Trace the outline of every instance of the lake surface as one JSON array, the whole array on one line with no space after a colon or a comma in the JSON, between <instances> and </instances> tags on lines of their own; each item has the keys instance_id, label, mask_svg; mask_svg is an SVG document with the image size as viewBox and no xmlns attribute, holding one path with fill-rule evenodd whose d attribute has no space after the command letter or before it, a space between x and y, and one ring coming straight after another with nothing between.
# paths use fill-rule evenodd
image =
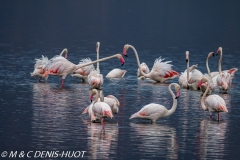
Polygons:
<instances>
[{"instance_id":1,"label":"lake surface","mask_svg":"<svg viewBox=\"0 0 240 160\"><path fill-rule=\"evenodd\" d=\"M89 99L90 91L88 84L70 76L66 77L64 89L60 87L61 78L50 76L47 83L39 82L37 78L29 76L33 69L35 58L39 58L43 55L50 58L60 53L66 47L69 52L68 59L76 64L83 58L96 59L95 45L98 40L101 44L100 49L100 58L122 52L124 44L130 44L136 47L141 61L147 64L151 68L155 59L161 56L166 61L172 61L173 69L182 73L186 68L185 51L190 50L190 65L197 64L200 71L206 73L205 61L209 52L217 50L219 46L223 47L223 54L222 69L239 68L240 51L239 40L240 14L237 7L240 1L214 4L214 1L205 3L156 2L138 1L138 5L132 2L100 1L71 1L67 3L63 1L43 1L39 2L27 1L22 2L10 1L1 1L0 14L1 20L0 56L0 152L22 151L26 152L33 151L31 155L37 151L86 151L82 159L238 159L240 155L238 147L240 140L238 135L240 131L239 101L240 93L240 73L236 73L228 94L219 94L217 89L213 94L218 94L225 100L229 113L220 113L220 122L217 121L217 113L210 120L209 113L200 108L201 92L181 89L181 95L178 99L178 105L176 110L171 116L158 120L154 125L147 120L135 119L129 120L130 116L149 103L159 103L170 109L172 105L172 98L168 90L168 85L173 82L177 83L178 79L171 80L164 84L154 83L149 80L137 80L137 63L133 52L130 48L123 67L117 58L100 63L100 70L104 77L104 83L102 87L105 96L111 94L118 98L121 104L119 112L113 119L106 119L105 132L101 132L101 123L91 123L87 115L81 115L82 111L91 103ZM104 76L115 67L127 70L124 78L116 79L108 79ZM217 71L219 56L209 59L209 66L212 71ZM69 159L69 157L56 157L48 159Z\"/></svg>"}]
</instances>

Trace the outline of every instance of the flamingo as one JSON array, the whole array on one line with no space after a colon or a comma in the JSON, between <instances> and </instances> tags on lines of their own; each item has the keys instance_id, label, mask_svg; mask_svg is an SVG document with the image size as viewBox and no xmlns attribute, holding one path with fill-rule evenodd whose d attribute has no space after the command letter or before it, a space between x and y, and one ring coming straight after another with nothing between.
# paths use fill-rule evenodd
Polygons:
<instances>
[{"instance_id":1,"label":"flamingo","mask_svg":"<svg viewBox=\"0 0 240 160\"><path fill-rule=\"evenodd\" d=\"M112 70L106 75L106 78L120 78L124 77L124 76L127 71L125 70L123 70L116 68Z\"/></svg>"},{"instance_id":2,"label":"flamingo","mask_svg":"<svg viewBox=\"0 0 240 160\"><path fill-rule=\"evenodd\" d=\"M232 79L230 73L228 73L228 71L223 72L221 67L222 59L222 47L219 47L216 53L217 54L221 53L220 54L220 56L218 66L218 72L219 72L215 78L214 77L214 81L218 82L217 83L217 85L219 89L219 91L227 92L229 84L230 85L231 85L231 81ZM236 71L236 70L233 69L231 73L233 73L233 76Z\"/></svg>"},{"instance_id":3,"label":"flamingo","mask_svg":"<svg viewBox=\"0 0 240 160\"><path fill-rule=\"evenodd\" d=\"M112 113L117 114L119 110L120 103L118 99L114 96L113 95L109 95L106 97L105 98L101 89L99 92L100 98L98 100L99 102L103 102L107 103L110 107L112 111ZM90 107L88 107L81 113L84 114L88 112L88 108ZM91 96L90 96L90 97L91 102L93 97Z\"/></svg>"},{"instance_id":4,"label":"flamingo","mask_svg":"<svg viewBox=\"0 0 240 160\"><path fill-rule=\"evenodd\" d=\"M96 117L100 118L100 119L102 126L102 130L104 129L104 125L103 118L107 116L108 117L113 118L112 112L110 107L107 103L100 101L100 102L98 101L99 97L98 91L95 89L93 89L90 97L91 97L95 95L96 95L95 101L91 103L92 104L88 107L87 112L88 112L90 117L91 117L91 121L97 120L96 119ZM85 108L84 112L86 110Z\"/></svg>"},{"instance_id":5,"label":"flamingo","mask_svg":"<svg viewBox=\"0 0 240 160\"><path fill-rule=\"evenodd\" d=\"M130 119L135 118L150 119L152 123L156 121L157 119L169 116L174 113L177 107L177 99L180 95L180 86L176 83L171 83L168 88L169 91L172 96L173 100L173 104L171 109L169 110L167 109L163 106L159 104L151 103L143 107L142 109L131 116ZM171 88L173 86L175 87L176 95L174 95Z\"/></svg>"},{"instance_id":6,"label":"flamingo","mask_svg":"<svg viewBox=\"0 0 240 160\"><path fill-rule=\"evenodd\" d=\"M210 85L207 86L207 87L207 88L203 95L201 99L201 106L204 111L209 111L210 115L210 118L212 118L212 112L217 112L218 114L218 122L219 120L219 112L228 112L226 105L226 104L223 98L218 95L214 94L213 95L209 95L206 99L205 98L207 93L210 87ZM210 80L205 77L203 77L202 80L203 83L208 82L208 84L211 82L208 81ZM203 100L205 99L205 101Z\"/></svg>"},{"instance_id":7,"label":"flamingo","mask_svg":"<svg viewBox=\"0 0 240 160\"><path fill-rule=\"evenodd\" d=\"M50 60L48 60L48 57L44 57L42 54L42 58L38 59L35 59L34 71L31 74L30 72L31 76L35 76L39 77L39 83L41 79L42 78L44 73L45 73L47 67L50 62ZM60 54L61 57L64 53L65 54L65 58L67 58L68 52L69 51L65 48ZM46 80L44 81L47 81L48 77L47 75L44 79Z\"/></svg>"},{"instance_id":8,"label":"flamingo","mask_svg":"<svg viewBox=\"0 0 240 160\"><path fill-rule=\"evenodd\" d=\"M146 74L148 74L150 72L149 68L146 63L143 62L139 65L142 67L140 67L142 71ZM142 80L146 78L141 74L141 73L139 69L138 68L137 75L138 79L142 79Z\"/></svg>"},{"instance_id":9,"label":"flamingo","mask_svg":"<svg viewBox=\"0 0 240 160\"><path fill-rule=\"evenodd\" d=\"M101 87L104 81L103 79L103 75L98 72L97 70L93 70L93 72L92 70L88 76L88 81L90 88L101 89Z\"/></svg>"},{"instance_id":10,"label":"flamingo","mask_svg":"<svg viewBox=\"0 0 240 160\"><path fill-rule=\"evenodd\" d=\"M202 83L202 79L205 78L209 80L210 83L211 81L210 85L209 83L210 87L207 93L207 94L211 94L213 92L214 88L216 85L217 84L214 84L212 79L211 74L208 63L208 59L211 57L214 57L214 52L210 52L207 57L206 62L206 66L208 73L209 74L204 74L202 78L199 82L198 85L198 89L202 89L201 90L203 94L205 92L208 85L208 83L206 82L207 83Z\"/></svg>"},{"instance_id":11,"label":"flamingo","mask_svg":"<svg viewBox=\"0 0 240 160\"><path fill-rule=\"evenodd\" d=\"M172 65L167 63L169 63L172 61L162 62L165 59L161 59L161 57L155 60L154 64L150 73L146 74L141 70L141 68L137 51L136 50L132 45L127 44L124 46L123 53L126 57L127 56L127 52L128 48L134 49L132 50L134 51L137 61L137 62L140 72L144 77L149 78L153 80L158 82L163 83L167 80L177 78L175 77L179 77L179 73L171 69Z\"/></svg>"},{"instance_id":12,"label":"flamingo","mask_svg":"<svg viewBox=\"0 0 240 160\"><path fill-rule=\"evenodd\" d=\"M49 61L51 61L47 68L47 70L43 76L44 77L48 76L46 75L51 75L60 76L62 77L62 81L61 86L64 87L64 81L67 75L71 74L72 73L76 70L82 67L86 66L99 62L107 60L113 58L117 57L121 61L122 65L123 65L125 61L121 55L122 54L117 54L97 60L92 62L81 64L76 65L66 59L62 57L63 58L58 57L54 57Z\"/></svg>"},{"instance_id":13,"label":"flamingo","mask_svg":"<svg viewBox=\"0 0 240 160\"><path fill-rule=\"evenodd\" d=\"M183 88L188 89L188 82L190 77L191 79L192 74L192 70L193 72L197 67L199 65L195 64L197 65L191 65L193 66L189 67L189 60L190 62L189 57L189 51L186 51L186 55L187 69L183 72L181 74L179 78L179 83L182 87Z\"/></svg>"}]
</instances>

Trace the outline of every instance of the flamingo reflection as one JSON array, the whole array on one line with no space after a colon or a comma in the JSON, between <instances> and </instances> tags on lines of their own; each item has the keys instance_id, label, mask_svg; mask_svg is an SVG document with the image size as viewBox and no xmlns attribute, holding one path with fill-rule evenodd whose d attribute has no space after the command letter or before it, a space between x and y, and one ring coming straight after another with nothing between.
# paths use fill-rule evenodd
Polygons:
<instances>
[{"instance_id":1,"label":"flamingo reflection","mask_svg":"<svg viewBox=\"0 0 240 160\"><path fill-rule=\"evenodd\" d=\"M144 151L145 156L146 155L148 154L152 156L154 154L155 157L163 157L169 159L178 159L178 144L176 138L176 132L175 128L170 127L162 125L154 124L142 124L130 123L131 129L135 132L130 135L130 138L134 141L139 141L142 143L138 145L139 149L140 150Z\"/></svg>"}]
</instances>

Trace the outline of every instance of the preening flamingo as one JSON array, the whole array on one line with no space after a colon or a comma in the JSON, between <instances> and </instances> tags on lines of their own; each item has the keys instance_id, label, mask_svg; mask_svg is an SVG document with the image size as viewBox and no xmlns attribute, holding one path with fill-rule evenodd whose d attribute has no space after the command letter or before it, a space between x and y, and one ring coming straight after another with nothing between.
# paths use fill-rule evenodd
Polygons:
<instances>
[{"instance_id":1,"label":"preening flamingo","mask_svg":"<svg viewBox=\"0 0 240 160\"><path fill-rule=\"evenodd\" d=\"M124 64L124 60L121 54L115 54L115 55L103 58L92 62L81 64L76 65L64 58L54 57L50 60L50 64L48 65L47 70L43 76L44 77L46 77L48 75L60 76L62 77L62 81L61 85L63 88L64 84L64 81L67 75L71 74L72 73L76 70L82 67L90 65L95 63L100 62L113 58L117 57L121 61L122 65Z\"/></svg>"},{"instance_id":2,"label":"preening flamingo","mask_svg":"<svg viewBox=\"0 0 240 160\"><path fill-rule=\"evenodd\" d=\"M198 86L199 90L200 88L203 94L205 92L208 85L210 85L210 87L207 93L207 94L211 94L213 92L214 88L216 85L217 84L214 84L212 79L211 74L208 63L208 59L211 57L214 57L214 52L210 52L207 57L206 62L206 66L208 73L203 75L203 77L201 78L205 78L208 79L208 82L202 83L202 79L199 81ZM209 81L210 83L210 84L208 83Z\"/></svg>"},{"instance_id":3,"label":"preening flamingo","mask_svg":"<svg viewBox=\"0 0 240 160\"><path fill-rule=\"evenodd\" d=\"M167 80L172 79L179 77L179 73L173 70L172 69L172 65L170 64L168 64L172 61L162 62L164 59L161 59L161 57L155 60L154 64L150 73L146 74L141 70L141 66L139 60L138 54L136 50L132 45L127 44L124 46L123 53L126 57L127 56L127 52L128 48L134 49L132 50L134 51L137 61L137 62L140 72L144 77L149 78L153 80L158 82L163 83Z\"/></svg>"},{"instance_id":4,"label":"preening flamingo","mask_svg":"<svg viewBox=\"0 0 240 160\"><path fill-rule=\"evenodd\" d=\"M182 87L183 88L188 89L188 82L192 75L192 71L196 69L198 65L196 64L197 65L192 65L190 68L189 65L190 60L189 57L189 51L186 51L186 57L187 69L183 72L181 74L179 78L179 83Z\"/></svg>"},{"instance_id":5,"label":"preening flamingo","mask_svg":"<svg viewBox=\"0 0 240 160\"><path fill-rule=\"evenodd\" d=\"M171 83L168 88L169 91L172 96L173 100L173 104L171 109L169 110L167 109L163 106L159 104L152 103L145 106L139 111L131 116L130 119L135 118L148 119L152 121L150 122L155 122L157 119L169 116L174 113L177 107L177 99L180 95L180 86L176 83ZM176 95L172 92L171 86L173 86L175 87Z\"/></svg>"},{"instance_id":6,"label":"preening flamingo","mask_svg":"<svg viewBox=\"0 0 240 160\"><path fill-rule=\"evenodd\" d=\"M139 65L142 67L140 67L142 71L146 74L148 74L150 72L149 68L146 63L143 62ZM143 79L141 80L145 79L145 78L141 73L138 67L137 75L138 79Z\"/></svg>"},{"instance_id":7,"label":"preening flamingo","mask_svg":"<svg viewBox=\"0 0 240 160\"><path fill-rule=\"evenodd\" d=\"M114 96L113 95L109 95L106 97L105 98L101 89L99 92L100 97L99 97L98 101L104 102L106 103L111 107L112 113L117 114L119 110L120 103L118 99ZM83 112L82 114L84 114L88 112L88 106ZM93 97L91 96L90 96L90 97L91 102Z\"/></svg>"},{"instance_id":8,"label":"preening flamingo","mask_svg":"<svg viewBox=\"0 0 240 160\"><path fill-rule=\"evenodd\" d=\"M101 87L104 81L103 79L103 75L98 72L99 71L93 70L93 72L92 70L88 76L88 81L90 88L101 89Z\"/></svg>"},{"instance_id":9,"label":"preening flamingo","mask_svg":"<svg viewBox=\"0 0 240 160\"><path fill-rule=\"evenodd\" d=\"M90 118L91 116L91 121L95 121L97 117L98 118L99 118L101 122L102 126L102 129L104 129L104 124L103 119L104 117L108 117L113 118L112 112L110 107L107 103L103 102L100 102L98 101L99 97L98 91L95 89L93 89L90 97L94 96L95 94L96 96L95 100L87 109L87 113L88 111ZM86 108L83 113L86 112Z\"/></svg>"},{"instance_id":10,"label":"preening flamingo","mask_svg":"<svg viewBox=\"0 0 240 160\"><path fill-rule=\"evenodd\" d=\"M39 77L39 83L41 79L46 70L48 65L49 65L50 61L46 56L45 58L42 54L42 58L38 59L35 59L35 61L36 61L34 66L34 70L31 74L31 76L34 76ZM67 58L68 52L69 51L65 48L60 54L61 57L64 53L65 54L65 58ZM48 77L49 76L47 76L43 79L45 79L46 82Z\"/></svg>"},{"instance_id":11,"label":"preening flamingo","mask_svg":"<svg viewBox=\"0 0 240 160\"><path fill-rule=\"evenodd\" d=\"M203 95L201 99L201 106L204 111L209 111L210 115L210 118L212 118L212 112L217 112L218 114L218 122L219 120L219 112L228 112L226 105L226 104L223 98L218 95L215 94L211 95L210 95L205 99L207 93L210 87L210 85L208 85L206 90ZM202 81L203 83L207 82L210 83L208 79L204 77L203 76Z\"/></svg>"},{"instance_id":12,"label":"preening flamingo","mask_svg":"<svg viewBox=\"0 0 240 160\"><path fill-rule=\"evenodd\" d=\"M123 70L116 68L112 70L106 75L106 78L120 78L124 77L124 76L127 71L125 70Z\"/></svg>"}]
</instances>

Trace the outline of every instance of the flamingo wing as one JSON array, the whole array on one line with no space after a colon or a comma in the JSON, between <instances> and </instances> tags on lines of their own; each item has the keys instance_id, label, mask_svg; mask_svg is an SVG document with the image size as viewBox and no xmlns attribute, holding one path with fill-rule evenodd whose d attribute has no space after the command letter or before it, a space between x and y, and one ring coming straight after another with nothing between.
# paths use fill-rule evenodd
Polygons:
<instances>
[{"instance_id":1,"label":"flamingo wing","mask_svg":"<svg viewBox=\"0 0 240 160\"><path fill-rule=\"evenodd\" d=\"M213 110L217 112L228 112L225 101L224 102L223 98L218 95L211 95L207 97L205 101L207 107L212 109Z\"/></svg>"}]
</instances>

